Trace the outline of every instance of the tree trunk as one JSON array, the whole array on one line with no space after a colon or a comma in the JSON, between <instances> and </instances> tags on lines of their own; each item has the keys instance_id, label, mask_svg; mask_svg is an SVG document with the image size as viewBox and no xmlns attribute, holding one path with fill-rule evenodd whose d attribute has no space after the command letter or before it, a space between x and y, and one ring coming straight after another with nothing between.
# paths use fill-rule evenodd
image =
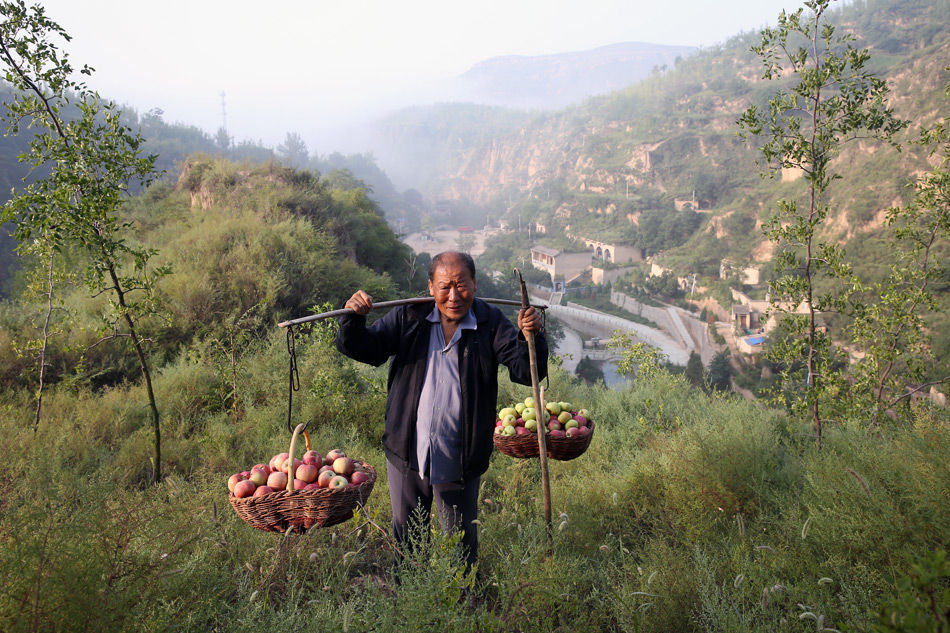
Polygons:
<instances>
[{"instance_id":1,"label":"tree trunk","mask_svg":"<svg viewBox=\"0 0 950 633\"><path fill-rule=\"evenodd\" d=\"M47 296L47 309L43 329L43 333L42 346L40 351L39 366L39 382L37 392L35 413L33 430L36 434L41 417L42 403L44 387L46 360L46 354L48 345L49 333L49 326L53 309L52 305L53 285L53 274L55 251L51 249L49 258Z\"/></svg>"},{"instance_id":2,"label":"tree trunk","mask_svg":"<svg viewBox=\"0 0 950 633\"><path fill-rule=\"evenodd\" d=\"M136 330L134 321L128 310L125 300L125 292L121 286L112 261L107 261L106 263L122 313L128 327L131 340L139 361L141 371L145 382L154 429L154 457L153 482L158 484L161 480L161 437L159 412L156 403L149 369L146 357Z\"/></svg>"}]
</instances>

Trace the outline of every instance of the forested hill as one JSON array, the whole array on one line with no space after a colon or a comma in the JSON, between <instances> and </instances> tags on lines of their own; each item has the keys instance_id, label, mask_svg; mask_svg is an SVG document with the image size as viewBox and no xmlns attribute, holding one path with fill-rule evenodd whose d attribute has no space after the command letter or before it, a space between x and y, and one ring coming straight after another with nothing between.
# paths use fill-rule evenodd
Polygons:
<instances>
[{"instance_id":1,"label":"forested hill","mask_svg":"<svg viewBox=\"0 0 950 633\"><path fill-rule=\"evenodd\" d=\"M391 116L380 124L380 159L385 169L413 167L416 180L411 182L432 197L478 204L495 219L503 212L520 218L637 243L639 220L644 213L673 214L675 199L695 200L692 206L707 210L713 239L732 235L732 243L701 241L684 254L693 268L712 273L724 255L740 261L768 260L771 252L760 249L755 226L786 183L760 181L753 149L737 139L736 119L749 104L761 104L784 84L762 80L762 63L749 51L760 35L749 32L688 57L632 87L556 113L535 114L485 106L448 105L416 108ZM903 139L904 153L882 151L866 142L849 147L840 160L848 166L848 179L833 190L838 229L848 240L874 229L883 209L903 199L909 177L927 166L919 152L909 150L906 143L924 126L946 113L947 61L950 57L950 4L945 0L862 0L835 9L832 21L856 37L855 46L870 48L872 70L888 82L897 114L914 122ZM671 241L639 245L654 251L672 249L689 237L689 232ZM732 215L731 232L720 224Z\"/></svg>"},{"instance_id":2,"label":"forested hill","mask_svg":"<svg viewBox=\"0 0 950 633\"><path fill-rule=\"evenodd\" d=\"M173 358L179 350L205 346L226 332L243 339L269 332L278 321L307 314L317 305L326 303L338 308L356 288L363 288L379 299L421 291L425 284L425 271L414 267L408 248L400 243L364 189L311 173L268 163L252 168L222 159L190 159L174 185L159 183L124 205L123 219L135 224L134 243L157 250L154 266L169 265L172 273L159 282L163 321L150 324L156 333L152 345L158 357ZM56 291L56 328L69 327L70 337L53 336L47 358L51 366L49 374L55 382L80 366L79 379L98 385L135 378L134 358L117 345L91 346L101 334L105 297L90 298L84 286L67 273L82 264L83 253L64 253L58 264L63 267ZM9 300L0 310L0 357L7 359L0 373L0 387L13 388L35 379L35 364L30 356L16 353L36 335L38 311L23 279L15 286L17 300ZM25 274L34 268L28 259Z\"/></svg>"},{"instance_id":3,"label":"forested hill","mask_svg":"<svg viewBox=\"0 0 950 633\"><path fill-rule=\"evenodd\" d=\"M152 109L142 115L129 107L122 110L125 124L142 135L145 140L142 152L156 157L155 167L160 180L172 185L179 181L182 166L189 157L200 156L200 164L209 164L217 158L250 165L276 165L311 170L326 177L325 182L338 189L363 189L385 216L395 214L403 215L422 204L419 194L411 191L403 193L397 191L385 173L380 169L370 154L345 155L334 152L327 154L311 153L297 134L288 131L287 138L291 140L273 149L258 141L246 140L235 142L223 129L213 136L195 126L165 122L161 109ZM30 172L29 166L19 162L18 157L27 151L30 138L26 129L20 134L0 135L0 203L7 200L12 189L24 187L24 181L44 174L42 169ZM8 281L19 263L14 252L16 244L9 232L10 226L0 230L0 296L4 295ZM0 101L8 102L11 94L9 86L0 81Z\"/></svg>"}]
</instances>

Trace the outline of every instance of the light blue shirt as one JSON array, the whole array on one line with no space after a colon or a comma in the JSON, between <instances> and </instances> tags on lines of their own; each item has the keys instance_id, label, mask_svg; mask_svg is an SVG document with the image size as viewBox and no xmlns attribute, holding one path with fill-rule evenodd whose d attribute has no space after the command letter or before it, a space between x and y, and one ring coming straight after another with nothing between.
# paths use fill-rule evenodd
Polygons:
<instances>
[{"instance_id":1,"label":"light blue shirt","mask_svg":"<svg viewBox=\"0 0 950 633\"><path fill-rule=\"evenodd\" d=\"M417 412L416 456L420 474L425 474L428 468L431 484L459 481L463 476L461 460L463 439L461 424L461 390L459 370L458 344L463 330L477 328L476 319L471 309L461 321L451 340L446 344L437 305L426 318L431 324L425 376Z\"/></svg>"}]
</instances>

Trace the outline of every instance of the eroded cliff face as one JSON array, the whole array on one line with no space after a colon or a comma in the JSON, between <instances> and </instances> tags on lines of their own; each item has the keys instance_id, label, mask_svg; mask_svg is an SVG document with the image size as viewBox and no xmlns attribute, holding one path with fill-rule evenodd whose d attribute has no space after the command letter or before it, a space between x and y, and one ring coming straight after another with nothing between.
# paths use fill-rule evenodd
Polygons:
<instances>
[{"instance_id":1,"label":"eroded cliff face","mask_svg":"<svg viewBox=\"0 0 950 633\"><path fill-rule=\"evenodd\" d=\"M612 195L626 195L642 188L653 188L661 192L675 191L678 182L683 176L672 164L700 157L712 168L722 163L721 153L743 150L729 135L728 129L738 112L724 110L712 116L707 125L691 130L677 124L675 128L658 131L657 136L649 137L634 132L625 121L611 121L602 125L577 125L564 120L550 126L522 129L518 134L495 138L482 145L456 150L432 189L433 197L467 200L479 204L488 204L501 194L514 192L547 194L549 190L559 188L581 193Z\"/></svg>"},{"instance_id":2,"label":"eroded cliff face","mask_svg":"<svg viewBox=\"0 0 950 633\"><path fill-rule=\"evenodd\" d=\"M747 144L736 139L736 118L751 102L779 89L760 80L758 62L749 55L721 56L710 62L728 68L729 84L717 80L688 82L673 75L655 78L656 86L640 87L538 120L517 130L472 143L458 143L448 149L437 177L430 182L429 194L434 198L462 200L481 205L509 206L521 196L549 197L555 192L569 191L576 199L557 210L556 217L567 219L578 213L613 214L617 209L616 200L646 190L687 198L698 171L727 179L742 171L750 189L758 182L757 153ZM868 140L847 144L833 167L849 174L865 174L884 169L882 177L860 192L835 184L835 209L831 230L845 240L881 226L886 208L901 204L906 182L923 170L922 153L911 151L884 160L893 149ZM924 127L945 114L945 99L940 96L949 78L944 66L950 57L950 44L943 42L885 76L891 89L891 103L899 115L912 121L902 142L906 143ZM664 81L685 84L681 92L661 87ZM585 194L599 194L605 199L593 204L578 201L593 197ZM742 192L732 190L722 198L734 201ZM638 108L625 102L649 101L648 107ZM713 201L713 213L730 211ZM636 224L638 213L626 213L627 221ZM782 174L787 184L801 174ZM768 249L759 249L760 255L768 256Z\"/></svg>"}]
</instances>

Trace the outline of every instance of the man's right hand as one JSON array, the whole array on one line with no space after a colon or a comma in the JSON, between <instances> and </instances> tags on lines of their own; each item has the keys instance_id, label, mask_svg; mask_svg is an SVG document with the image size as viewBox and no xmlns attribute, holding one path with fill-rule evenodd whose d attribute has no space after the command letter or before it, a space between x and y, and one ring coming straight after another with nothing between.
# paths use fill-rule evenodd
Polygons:
<instances>
[{"instance_id":1,"label":"man's right hand","mask_svg":"<svg viewBox=\"0 0 950 633\"><path fill-rule=\"evenodd\" d=\"M371 296L362 290L358 290L345 304L344 308L351 309L356 313L363 316L369 313L373 304L373 300Z\"/></svg>"}]
</instances>

